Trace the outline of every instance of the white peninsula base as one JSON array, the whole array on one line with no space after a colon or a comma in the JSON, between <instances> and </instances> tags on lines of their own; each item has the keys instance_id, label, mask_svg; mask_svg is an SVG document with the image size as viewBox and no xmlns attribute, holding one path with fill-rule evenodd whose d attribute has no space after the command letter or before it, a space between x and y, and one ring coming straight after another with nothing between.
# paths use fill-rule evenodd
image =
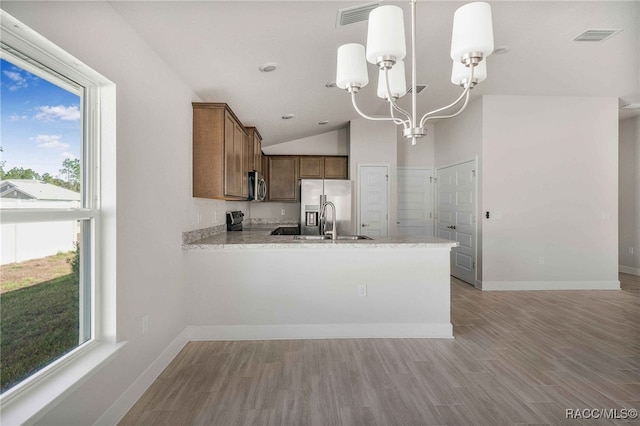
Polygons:
<instances>
[{"instance_id":1,"label":"white peninsula base","mask_svg":"<svg viewBox=\"0 0 640 426\"><path fill-rule=\"evenodd\" d=\"M251 340L280 339L371 338L453 338L453 332L450 320L450 279L449 260L452 241L440 244L397 246L387 246L383 244L353 246L325 245L285 245L281 246L261 245L237 247L212 244L185 249L187 280L188 332L190 340Z\"/></svg>"}]
</instances>

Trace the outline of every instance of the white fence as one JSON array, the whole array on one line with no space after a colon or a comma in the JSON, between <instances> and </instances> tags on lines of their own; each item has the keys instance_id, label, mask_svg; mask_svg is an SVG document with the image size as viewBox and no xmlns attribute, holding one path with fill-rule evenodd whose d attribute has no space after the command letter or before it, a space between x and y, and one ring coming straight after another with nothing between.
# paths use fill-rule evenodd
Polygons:
<instances>
[{"instance_id":1,"label":"white fence","mask_svg":"<svg viewBox=\"0 0 640 426\"><path fill-rule=\"evenodd\" d=\"M1 253L0 264L5 264L40 258L56 254L60 252L66 252L74 250L74 244L77 240L80 228L78 221L66 221L62 222L48 222L5 224L0 225ZM2 209L15 208L79 208L79 201L46 201L28 200L0 199L0 216Z\"/></svg>"}]
</instances>

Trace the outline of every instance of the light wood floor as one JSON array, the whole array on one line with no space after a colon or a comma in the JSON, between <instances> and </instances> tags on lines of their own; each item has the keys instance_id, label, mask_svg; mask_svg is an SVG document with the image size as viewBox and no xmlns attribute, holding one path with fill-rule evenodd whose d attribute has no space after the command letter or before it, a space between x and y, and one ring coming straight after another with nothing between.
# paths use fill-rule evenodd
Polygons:
<instances>
[{"instance_id":1,"label":"light wood floor","mask_svg":"<svg viewBox=\"0 0 640 426\"><path fill-rule=\"evenodd\" d=\"M121 421L121 425L496 425L569 425L640 424L616 420L571 420L565 418L565 409L640 409L640 284L635 276L628 275L621 291L482 292L457 280L452 280L452 319L456 339L380 339L277 341L190 342Z\"/></svg>"},{"instance_id":2,"label":"light wood floor","mask_svg":"<svg viewBox=\"0 0 640 426\"><path fill-rule=\"evenodd\" d=\"M621 289L626 290L640 290L640 276L623 273L619 273L619 280L621 285Z\"/></svg>"}]
</instances>

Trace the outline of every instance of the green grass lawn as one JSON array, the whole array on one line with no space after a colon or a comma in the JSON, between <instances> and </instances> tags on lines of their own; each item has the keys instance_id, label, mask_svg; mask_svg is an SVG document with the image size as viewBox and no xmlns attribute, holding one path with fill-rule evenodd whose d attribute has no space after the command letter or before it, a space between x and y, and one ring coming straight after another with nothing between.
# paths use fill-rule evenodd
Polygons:
<instances>
[{"instance_id":1,"label":"green grass lawn","mask_svg":"<svg viewBox=\"0 0 640 426\"><path fill-rule=\"evenodd\" d=\"M77 276L73 273L20 289L0 294L0 387L2 392L11 387L61 356L78 346L79 314L78 296L79 288Z\"/></svg>"}]
</instances>

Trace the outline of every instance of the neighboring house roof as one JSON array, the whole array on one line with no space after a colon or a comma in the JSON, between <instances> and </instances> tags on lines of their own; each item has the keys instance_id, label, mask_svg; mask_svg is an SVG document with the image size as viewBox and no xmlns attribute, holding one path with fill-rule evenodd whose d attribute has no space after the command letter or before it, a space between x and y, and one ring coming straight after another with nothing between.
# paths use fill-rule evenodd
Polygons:
<instances>
[{"instance_id":1,"label":"neighboring house roof","mask_svg":"<svg viewBox=\"0 0 640 426\"><path fill-rule=\"evenodd\" d=\"M37 180L21 179L0 180L0 198L19 198L14 195L14 191L19 193L23 196L20 198L26 198L39 200L60 201L80 201L81 197L79 193L54 185Z\"/></svg>"}]
</instances>

